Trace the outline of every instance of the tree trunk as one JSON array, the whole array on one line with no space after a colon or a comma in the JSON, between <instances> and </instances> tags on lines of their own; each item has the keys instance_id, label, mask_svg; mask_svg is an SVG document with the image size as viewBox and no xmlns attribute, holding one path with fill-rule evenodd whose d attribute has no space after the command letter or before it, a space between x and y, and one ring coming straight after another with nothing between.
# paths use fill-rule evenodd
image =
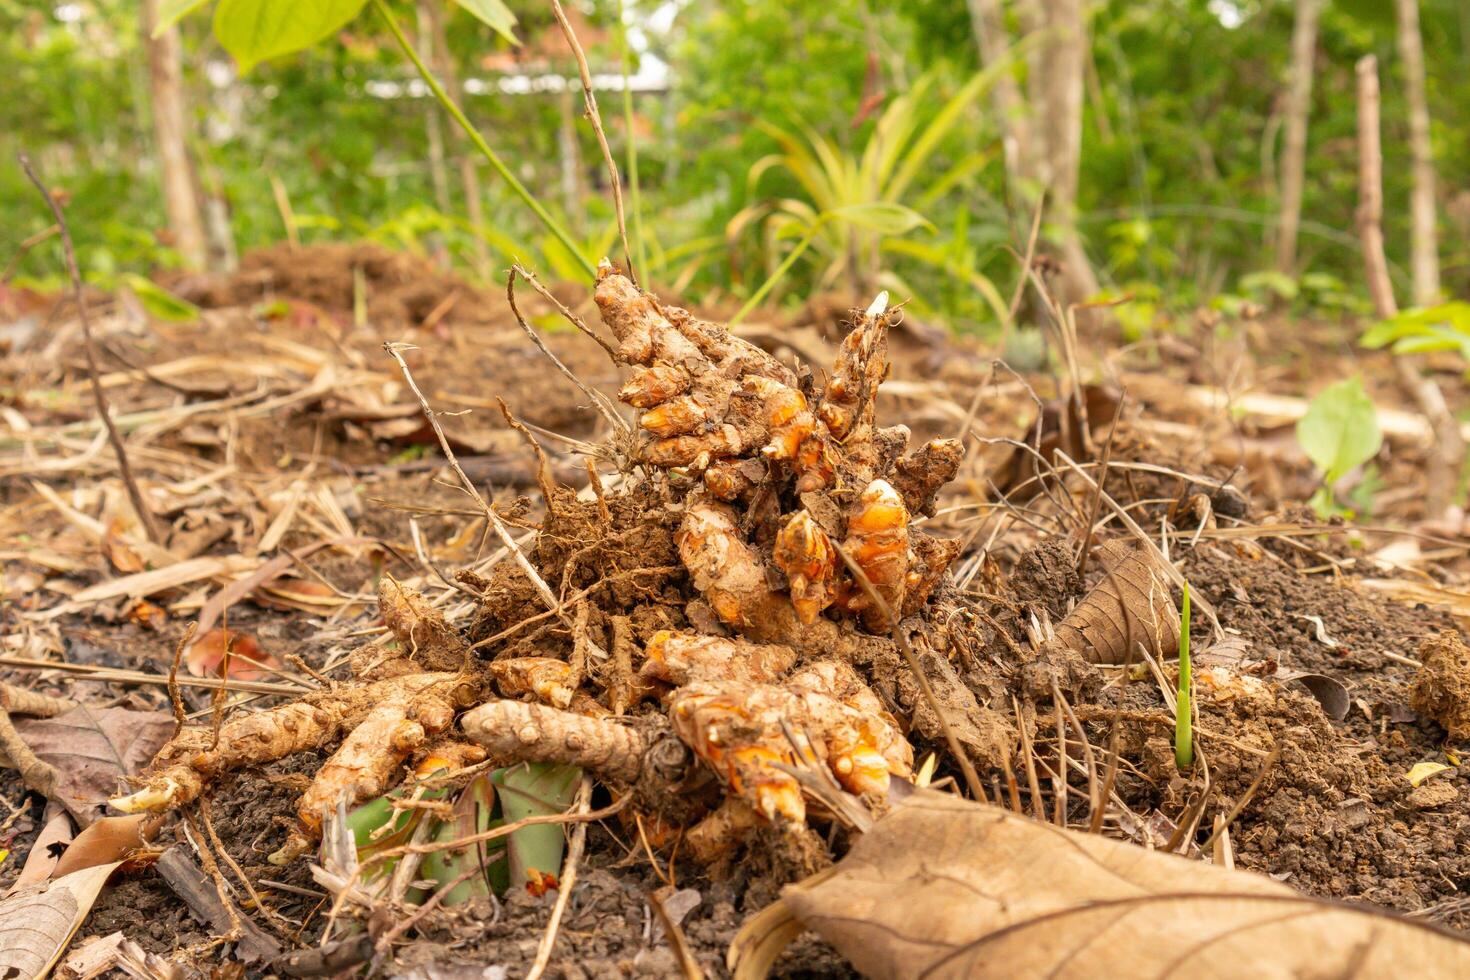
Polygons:
<instances>
[{"instance_id":1,"label":"tree trunk","mask_svg":"<svg viewBox=\"0 0 1470 980\"><path fill-rule=\"evenodd\" d=\"M1376 58L1370 55L1361 59L1356 65L1358 112L1359 193L1356 222L1364 257L1366 279L1377 316L1381 318L1393 317L1397 311L1385 255L1382 228L1382 160L1380 136L1380 97Z\"/></svg>"},{"instance_id":2,"label":"tree trunk","mask_svg":"<svg viewBox=\"0 0 1470 980\"><path fill-rule=\"evenodd\" d=\"M158 0L143 0L141 25L148 53L151 103L155 141L166 211L174 245L188 268L203 268L206 261L205 235L195 185L195 174L188 150L179 33L175 26L155 38L150 37L157 16Z\"/></svg>"},{"instance_id":3,"label":"tree trunk","mask_svg":"<svg viewBox=\"0 0 1470 980\"><path fill-rule=\"evenodd\" d=\"M1304 182L1308 123L1320 0L1296 0L1288 96L1284 117L1285 139L1282 162L1276 247L1276 270L1288 276L1295 275Z\"/></svg>"},{"instance_id":4,"label":"tree trunk","mask_svg":"<svg viewBox=\"0 0 1470 980\"><path fill-rule=\"evenodd\" d=\"M1365 264L1365 274L1378 317L1389 318L1398 312L1388 272L1381 226L1382 208L1382 159L1380 137L1380 99L1376 57L1369 55L1357 63L1359 175L1359 201L1356 218ZM1457 422L1436 382L1421 373L1408 355L1398 354L1393 359L1401 381L1415 399L1436 433L1437 451L1431 454L1426 465L1425 515L1434 521L1452 513L1456 486L1467 450Z\"/></svg>"},{"instance_id":5,"label":"tree trunk","mask_svg":"<svg viewBox=\"0 0 1470 980\"><path fill-rule=\"evenodd\" d=\"M1048 190L1053 236L1062 254L1061 299L1066 303L1080 303L1098 292L1099 286L1076 229L1075 220L1081 149L1084 77L1087 54L1088 34L1082 0L1042 0L1041 7L1053 36L1046 45L1042 98L1036 116L1042 121L1037 133L1038 172L1049 172Z\"/></svg>"},{"instance_id":6,"label":"tree trunk","mask_svg":"<svg viewBox=\"0 0 1470 980\"><path fill-rule=\"evenodd\" d=\"M991 93L1001 135L1007 173L1012 181L1030 180L1030 122L1019 87L1013 74L1007 71L997 79ZM987 69L1001 62L1009 52L1001 0L966 0L982 67Z\"/></svg>"},{"instance_id":7,"label":"tree trunk","mask_svg":"<svg viewBox=\"0 0 1470 980\"><path fill-rule=\"evenodd\" d=\"M1435 201L1435 175L1430 138L1430 126L1425 91L1425 73L1417 0L1395 0L1397 15L1399 52L1404 64L1409 112L1410 147L1412 158L1412 179L1410 203L1411 223L1411 267L1413 287L1413 301L1416 306L1428 306L1437 303L1440 289L1437 247Z\"/></svg>"}]
</instances>

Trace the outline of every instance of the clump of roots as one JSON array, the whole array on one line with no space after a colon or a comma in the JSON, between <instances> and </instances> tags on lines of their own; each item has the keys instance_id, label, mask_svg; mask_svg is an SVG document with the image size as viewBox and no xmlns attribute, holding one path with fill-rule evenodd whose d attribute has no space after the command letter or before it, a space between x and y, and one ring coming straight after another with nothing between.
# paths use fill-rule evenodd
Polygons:
<instances>
[{"instance_id":1,"label":"clump of roots","mask_svg":"<svg viewBox=\"0 0 1470 980\"><path fill-rule=\"evenodd\" d=\"M857 313L823 385L714 324L665 306L605 264L594 292L604 322L617 339L616 360L632 371L619 397L636 411L643 435L614 490L544 487L546 512L524 564L503 561L487 579L465 579L485 598L467 633L451 625L423 596L385 578L379 600L392 643L367 647L352 658L356 678L280 707L230 720L217 733L185 728L156 758L133 794L114 802L126 810L161 810L194 800L224 771L337 746L301 799L295 832L273 859L285 861L312 846L326 810L378 796L456 730L498 764L534 761L576 764L635 801L655 825L686 833L694 855L710 860L728 852L728 838L771 827L794 842L812 820L834 818L795 774L818 771L839 792L880 804L893 779L913 776L914 739L943 746L941 713L975 762L994 766L1013 743L1011 723L982 704L951 661L994 637L944 583L959 544L931 536L917 525L962 463L961 444L940 438L911 449L905 426L878 427L875 400L888 371L888 332L897 317L883 299ZM1050 643L1089 659L1114 659L1133 629L1108 602L1141 589L1154 631L1179 632L1161 579L1123 557L1108 564L1114 588L1059 625ZM931 703L920 703L892 635L947 634L941 647L922 646Z\"/></svg>"}]
</instances>

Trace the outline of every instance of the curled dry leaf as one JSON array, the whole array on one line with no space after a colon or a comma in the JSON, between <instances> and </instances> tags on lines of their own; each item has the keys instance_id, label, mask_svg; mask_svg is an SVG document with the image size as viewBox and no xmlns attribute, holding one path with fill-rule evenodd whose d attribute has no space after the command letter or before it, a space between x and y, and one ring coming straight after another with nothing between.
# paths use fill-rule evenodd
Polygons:
<instances>
[{"instance_id":1,"label":"curled dry leaf","mask_svg":"<svg viewBox=\"0 0 1470 980\"><path fill-rule=\"evenodd\" d=\"M270 673L264 668L279 669L280 663L274 656L261 648L253 634L216 627L198 637L189 647L185 657L186 666L193 676L226 676L234 680L249 681L263 679Z\"/></svg>"},{"instance_id":2,"label":"curled dry leaf","mask_svg":"<svg viewBox=\"0 0 1470 980\"><path fill-rule=\"evenodd\" d=\"M49 876L55 879L95 866L128 860L130 855L146 846L162 822L160 818L147 814L102 817L80 833L66 849Z\"/></svg>"},{"instance_id":3,"label":"curled dry leaf","mask_svg":"<svg viewBox=\"0 0 1470 980\"><path fill-rule=\"evenodd\" d=\"M119 519L113 521L108 527L102 543L102 548L111 565L120 574L127 575L143 572L147 567L145 562L136 549L129 543L123 522Z\"/></svg>"},{"instance_id":4,"label":"curled dry leaf","mask_svg":"<svg viewBox=\"0 0 1470 980\"><path fill-rule=\"evenodd\" d=\"M1422 922L1306 897L1273 880L1038 823L1003 810L927 790L916 793L867 832L836 867L785 890L778 906L761 913L737 938L730 955L736 978L759 976L781 935L793 934L794 920L814 930L869 977L1055 977L1144 976L1236 977L1371 976L1460 977L1470 975L1470 943Z\"/></svg>"},{"instance_id":5,"label":"curled dry leaf","mask_svg":"<svg viewBox=\"0 0 1470 980\"><path fill-rule=\"evenodd\" d=\"M1098 547L1095 558L1104 570L1103 578L1056 627L1052 643L1083 656L1094 663L1124 664L1135 644L1141 644L1154 656L1169 657L1178 651L1181 626L1179 614L1173 602L1169 575L1147 551L1129 547L1125 542L1109 542Z\"/></svg>"}]
</instances>

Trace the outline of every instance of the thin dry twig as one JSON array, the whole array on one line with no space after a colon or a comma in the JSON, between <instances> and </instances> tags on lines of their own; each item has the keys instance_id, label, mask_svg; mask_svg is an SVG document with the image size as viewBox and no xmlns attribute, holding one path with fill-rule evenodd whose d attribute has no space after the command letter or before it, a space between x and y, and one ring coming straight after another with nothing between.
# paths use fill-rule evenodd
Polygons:
<instances>
[{"instance_id":1,"label":"thin dry twig","mask_svg":"<svg viewBox=\"0 0 1470 980\"><path fill-rule=\"evenodd\" d=\"M525 827L546 824L596 822L617 814L632 802L633 794L626 794L607 807L594 811L533 815L489 830L453 840L401 845L376 854L364 862L364 867L375 865L409 854L426 854L447 850L458 850L506 836Z\"/></svg>"},{"instance_id":2,"label":"thin dry twig","mask_svg":"<svg viewBox=\"0 0 1470 980\"><path fill-rule=\"evenodd\" d=\"M1108 799L1112 792L1120 761L1118 745L1121 732L1119 722L1119 712L1114 712L1110 725L1108 749L1109 760L1103 782L1101 795L1091 814L1088 833L1100 834L1105 817ZM1121 675L1125 690L1131 679L1134 652L1134 648L1131 644L1127 649ZM1120 696L1117 702L1122 703L1124 699Z\"/></svg>"},{"instance_id":3,"label":"thin dry twig","mask_svg":"<svg viewBox=\"0 0 1470 980\"><path fill-rule=\"evenodd\" d=\"M558 888L558 895L532 965L525 980L538 980L544 974L554 948L561 921L575 884L578 867L585 845L588 824L584 821L576 824L572 834ZM573 808L575 814L584 815L590 811L592 781L590 776L584 775Z\"/></svg>"},{"instance_id":4,"label":"thin dry twig","mask_svg":"<svg viewBox=\"0 0 1470 980\"><path fill-rule=\"evenodd\" d=\"M72 673L85 674L94 679L112 682L169 685L169 676L138 671L0 655L0 665L36 670L55 670ZM231 690L257 694L298 696L303 692L300 686L267 682L234 680L228 685ZM226 685L221 679L187 676L175 678L178 685L215 690Z\"/></svg>"},{"instance_id":5,"label":"thin dry twig","mask_svg":"<svg viewBox=\"0 0 1470 980\"><path fill-rule=\"evenodd\" d=\"M33 168L30 158L24 151L18 157L21 168L42 196L52 213L59 231L65 260L83 333L85 354L91 389L96 409L107 430L129 498L149 541L161 547L163 539L154 517L143 497L129 462L124 442L111 415L109 405L99 380L95 343L82 282L71 236L60 205Z\"/></svg>"},{"instance_id":6,"label":"thin dry twig","mask_svg":"<svg viewBox=\"0 0 1470 980\"><path fill-rule=\"evenodd\" d=\"M531 274L518 265L513 265L507 279L507 299L512 312L523 331L542 354L552 361L559 371L585 394L613 428L614 432L626 435L631 433L631 427L616 411L604 395L591 387L567 367L548 347L538 331L531 327L520 311L515 298L514 285L517 276L521 277L543 295L551 299L557 306L562 315L602 345L615 357L615 351L579 319L546 292Z\"/></svg>"},{"instance_id":7,"label":"thin dry twig","mask_svg":"<svg viewBox=\"0 0 1470 980\"><path fill-rule=\"evenodd\" d=\"M573 625L571 618L552 590L532 564L504 521L483 497L464 471L457 459L431 405L418 386L402 354L402 350L417 349L411 344L387 342L382 347L398 364L409 387L416 397L439 442L442 451L459 480L464 491L474 499L498 536L546 603L569 628ZM600 659L605 659L607 655L597 644L589 639L588 648Z\"/></svg>"},{"instance_id":8,"label":"thin dry twig","mask_svg":"<svg viewBox=\"0 0 1470 980\"><path fill-rule=\"evenodd\" d=\"M536 481L542 494L547 511L551 514L555 509L555 484L550 463L546 453L529 429L514 416L503 398L496 396L496 401L508 426L522 437L532 451L536 459Z\"/></svg>"},{"instance_id":9,"label":"thin dry twig","mask_svg":"<svg viewBox=\"0 0 1470 980\"><path fill-rule=\"evenodd\" d=\"M215 938L228 942L233 942L245 935L245 930L234 904L230 899L228 885L208 845L204 842L198 822L192 809L184 810L184 816L191 833L186 835L200 859L200 863L213 882L219 902L226 914L231 925L230 931L224 936Z\"/></svg>"},{"instance_id":10,"label":"thin dry twig","mask_svg":"<svg viewBox=\"0 0 1470 980\"><path fill-rule=\"evenodd\" d=\"M615 362L618 358L617 348L595 331L543 285L539 281L533 273L518 264L512 264L512 271L530 285L539 295L553 306L560 315L580 331L599 344Z\"/></svg>"},{"instance_id":11,"label":"thin dry twig","mask_svg":"<svg viewBox=\"0 0 1470 980\"><path fill-rule=\"evenodd\" d=\"M657 915L672 948L678 960L685 980L704 980L705 974L692 952L687 937L682 929L669 914L657 892L649 892L648 897L649 903Z\"/></svg>"},{"instance_id":12,"label":"thin dry twig","mask_svg":"<svg viewBox=\"0 0 1470 980\"><path fill-rule=\"evenodd\" d=\"M1079 577L1085 574L1101 506L1101 496L1105 489L1117 425L1127 398L1126 389L1120 396L1103 449L1096 485L1097 489L1093 499L1086 525L1085 535L1078 559L1078 573Z\"/></svg>"},{"instance_id":13,"label":"thin dry twig","mask_svg":"<svg viewBox=\"0 0 1470 980\"><path fill-rule=\"evenodd\" d=\"M178 671L186 649L191 645L198 623L192 621L176 646L167 680L168 693L176 725L172 738L177 738L185 726L187 717L187 710L183 701L178 680Z\"/></svg>"},{"instance_id":14,"label":"thin dry twig","mask_svg":"<svg viewBox=\"0 0 1470 980\"><path fill-rule=\"evenodd\" d=\"M624 251L629 277L636 287L638 280L633 264L632 252L629 246L619 171L607 140L594 94L589 66L583 49L565 13L559 0L551 0L552 10L577 62L587 115L595 133L609 173L616 220ZM630 132L627 138L634 138Z\"/></svg>"},{"instance_id":15,"label":"thin dry twig","mask_svg":"<svg viewBox=\"0 0 1470 980\"><path fill-rule=\"evenodd\" d=\"M1097 482L1063 451L1057 449L1056 456L1088 485L1096 491L1100 500L1112 510L1129 531L1142 542L1145 549L1160 565L1176 586L1182 589L1186 584L1182 575L1167 558L1159 547L1126 510L1101 488ZM1224 634L1220 624L1213 605L1207 598L1193 591L1191 596L1193 604L1204 612L1214 628L1216 637Z\"/></svg>"},{"instance_id":16,"label":"thin dry twig","mask_svg":"<svg viewBox=\"0 0 1470 980\"><path fill-rule=\"evenodd\" d=\"M244 887L254 907L264 915L268 923L282 936L289 939L292 932L283 917L264 903L255 887L239 864L224 846L213 825L210 813L208 796L202 796L199 801L199 811L200 821L213 849L217 851Z\"/></svg>"}]
</instances>

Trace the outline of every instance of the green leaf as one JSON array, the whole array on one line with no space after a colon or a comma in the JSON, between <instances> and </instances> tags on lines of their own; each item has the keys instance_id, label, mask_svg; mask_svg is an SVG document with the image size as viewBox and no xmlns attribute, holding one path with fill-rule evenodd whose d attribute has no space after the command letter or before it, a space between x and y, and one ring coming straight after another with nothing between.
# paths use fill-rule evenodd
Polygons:
<instances>
[{"instance_id":1,"label":"green leaf","mask_svg":"<svg viewBox=\"0 0 1470 980\"><path fill-rule=\"evenodd\" d=\"M1325 474L1325 481L1330 484L1376 455L1383 441L1375 407L1363 387L1360 379L1355 377L1326 388L1313 399L1306 413L1297 423L1296 432L1299 443L1310 458Z\"/></svg>"},{"instance_id":2,"label":"green leaf","mask_svg":"<svg viewBox=\"0 0 1470 980\"><path fill-rule=\"evenodd\" d=\"M132 291L148 314L157 319L172 322L191 322L199 317L199 309L191 303L173 294L145 277L134 274L126 274L121 277L125 285Z\"/></svg>"},{"instance_id":3,"label":"green leaf","mask_svg":"<svg viewBox=\"0 0 1470 980\"><path fill-rule=\"evenodd\" d=\"M570 766L536 763L518 765L495 771L493 778L499 791L502 817L507 824L532 816L559 814L569 810L581 776L581 770ZM510 861L510 878L512 886L528 886L538 894L548 878L553 880L560 875L565 842L564 828L557 824L538 824L518 829L509 834L507 848Z\"/></svg>"},{"instance_id":4,"label":"green leaf","mask_svg":"<svg viewBox=\"0 0 1470 980\"><path fill-rule=\"evenodd\" d=\"M901 235L920 227L935 227L926 218L906 206L891 202L871 202L843 206L828 212L830 218L840 220L887 235Z\"/></svg>"},{"instance_id":5,"label":"green leaf","mask_svg":"<svg viewBox=\"0 0 1470 980\"><path fill-rule=\"evenodd\" d=\"M237 60L241 72L245 73L263 60L305 49L342 28L356 16L364 5L365 0L221 0L214 13L214 32L221 45Z\"/></svg>"},{"instance_id":6,"label":"green leaf","mask_svg":"<svg viewBox=\"0 0 1470 980\"><path fill-rule=\"evenodd\" d=\"M465 873L477 868L483 872L457 884L441 898L441 907L450 907L490 895L492 865L504 863L504 838L452 850L435 851L425 855L418 877L435 882L435 891L449 887ZM452 817L441 823L433 836L434 842L445 843L466 839L500 824L494 817L497 796L489 772L478 776L467 785L455 803Z\"/></svg>"},{"instance_id":7,"label":"green leaf","mask_svg":"<svg viewBox=\"0 0 1470 980\"><path fill-rule=\"evenodd\" d=\"M513 29L517 22L516 16L502 0L454 0L458 5L491 28L498 34L514 44L520 45Z\"/></svg>"},{"instance_id":8,"label":"green leaf","mask_svg":"<svg viewBox=\"0 0 1470 980\"><path fill-rule=\"evenodd\" d=\"M152 37L157 38L180 21L184 17L206 4L210 0L161 0L157 12L157 19L152 32Z\"/></svg>"}]
</instances>

